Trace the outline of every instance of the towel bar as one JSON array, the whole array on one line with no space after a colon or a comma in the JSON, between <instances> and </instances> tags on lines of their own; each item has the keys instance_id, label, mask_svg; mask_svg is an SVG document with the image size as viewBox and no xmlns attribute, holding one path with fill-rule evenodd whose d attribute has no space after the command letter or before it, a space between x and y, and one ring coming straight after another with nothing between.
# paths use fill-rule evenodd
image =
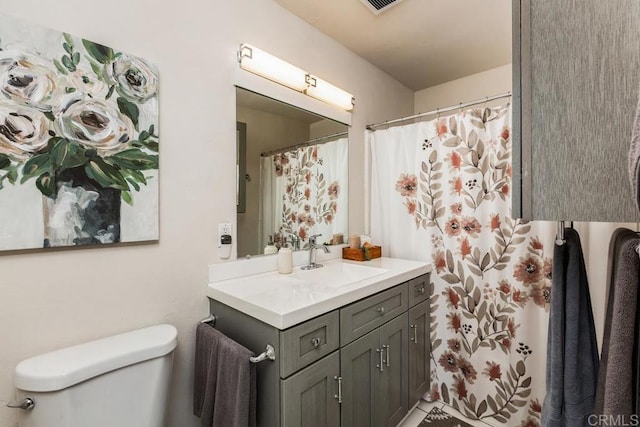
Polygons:
<instances>
[{"instance_id":1,"label":"towel bar","mask_svg":"<svg viewBox=\"0 0 640 427\"><path fill-rule=\"evenodd\" d=\"M250 362L254 363L258 363L268 359L268 360L275 361L276 357L275 356L275 348L267 343L266 348L266 350L262 353L259 355L255 357L250 357Z\"/></svg>"},{"instance_id":2,"label":"towel bar","mask_svg":"<svg viewBox=\"0 0 640 427\"><path fill-rule=\"evenodd\" d=\"M275 348L271 345L267 343L265 351L258 355L254 357L250 357L250 363L258 363L268 359L268 360L275 361L276 357L275 356ZM208 324L214 328L216 321L216 317L214 314L210 314L207 318L201 320L199 323Z\"/></svg>"}]
</instances>

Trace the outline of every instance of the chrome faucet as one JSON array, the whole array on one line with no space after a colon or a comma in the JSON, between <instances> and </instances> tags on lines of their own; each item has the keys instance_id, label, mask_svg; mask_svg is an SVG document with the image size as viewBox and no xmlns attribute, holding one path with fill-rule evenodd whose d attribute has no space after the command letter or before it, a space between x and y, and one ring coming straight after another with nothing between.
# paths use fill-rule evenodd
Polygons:
<instances>
[{"instance_id":1,"label":"chrome faucet","mask_svg":"<svg viewBox=\"0 0 640 427\"><path fill-rule=\"evenodd\" d=\"M315 250L319 248L323 249L325 253L331 252L326 244L316 244L316 238L322 235L321 234L317 234L309 237L309 261L307 265L301 267L302 270L309 270L322 267L322 264L317 264L315 261L316 257L315 256Z\"/></svg>"}]
</instances>

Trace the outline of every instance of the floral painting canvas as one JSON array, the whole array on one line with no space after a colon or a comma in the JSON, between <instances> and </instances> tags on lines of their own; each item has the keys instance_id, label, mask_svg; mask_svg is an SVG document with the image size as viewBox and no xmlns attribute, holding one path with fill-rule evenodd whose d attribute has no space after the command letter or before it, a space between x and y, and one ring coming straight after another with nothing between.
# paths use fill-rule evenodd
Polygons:
<instances>
[{"instance_id":1,"label":"floral painting canvas","mask_svg":"<svg viewBox=\"0 0 640 427\"><path fill-rule=\"evenodd\" d=\"M158 73L156 67L143 59L85 39L6 16L0 16L0 250L103 244L158 239Z\"/></svg>"}]
</instances>

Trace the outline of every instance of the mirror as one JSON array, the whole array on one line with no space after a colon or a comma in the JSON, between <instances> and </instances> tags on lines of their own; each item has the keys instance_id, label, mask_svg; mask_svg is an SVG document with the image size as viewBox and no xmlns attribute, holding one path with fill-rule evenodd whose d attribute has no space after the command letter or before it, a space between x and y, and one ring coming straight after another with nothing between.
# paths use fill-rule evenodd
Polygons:
<instances>
[{"instance_id":1,"label":"mirror","mask_svg":"<svg viewBox=\"0 0 640 427\"><path fill-rule=\"evenodd\" d=\"M332 244L342 243L347 232L348 216L348 127L343 124L244 89L237 86L236 91L238 205L237 222L237 257L252 256L267 253L275 253L284 242L295 250L306 248L310 235L321 234L317 242Z\"/></svg>"}]
</instances>

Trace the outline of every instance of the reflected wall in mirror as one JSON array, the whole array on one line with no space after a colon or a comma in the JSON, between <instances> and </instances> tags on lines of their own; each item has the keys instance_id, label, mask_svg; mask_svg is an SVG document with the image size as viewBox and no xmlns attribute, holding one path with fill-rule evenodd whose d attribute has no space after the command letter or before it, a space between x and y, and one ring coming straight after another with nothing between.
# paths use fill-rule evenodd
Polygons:
<instances>
[{"instance_id":1,"label":"reflected wall in mirror","mask_svg":"<svg viewBox=\"0 0 640 427\"><path fill-rule=\"evenodd\" d=\"M322 234L318 241L322 243L341 243L347 233L348 215L348 126L241 88L236 87L236 119L240 127L245 127L246 140L245 173L237 175L245 187L245 212L237 212L237 257L275 252L284 242L294 249L301 249L308 245L309 235ZM243 169L239 158L239 169Z\"/></svg>"}]
</instances>

